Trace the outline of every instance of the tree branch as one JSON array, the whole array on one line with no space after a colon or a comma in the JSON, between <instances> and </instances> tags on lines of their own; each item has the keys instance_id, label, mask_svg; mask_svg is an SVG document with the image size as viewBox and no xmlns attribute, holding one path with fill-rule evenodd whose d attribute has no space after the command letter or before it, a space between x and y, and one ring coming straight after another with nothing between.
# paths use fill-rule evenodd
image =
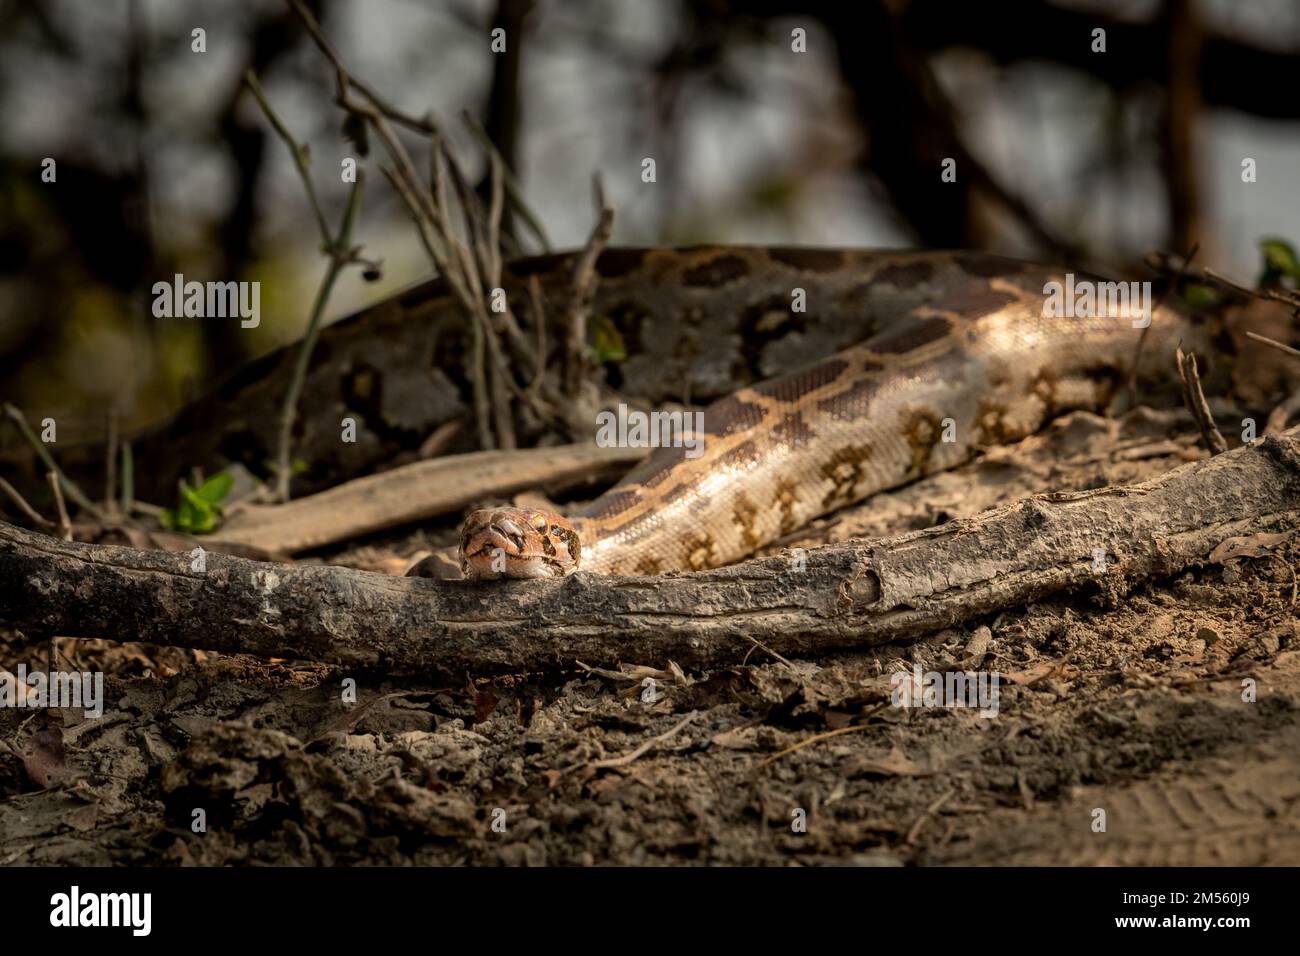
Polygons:
<instances>
[{"instance_id":1,"label":"tree branch","mask_svg":"<svg viewBox=\"0 0 1300 956\"><path fill-rule=\"evenodd\" d=\"M1145 577L1173 574L1200 562L1230 537L1300 528L1300 429L1292 429L1139 485L1036 497L970 519L896 537L822 547L798 556L758 559L716 571L638 578L575 575L559 580L477 583L394 577L328 566L284 566L210 553L204 570L195 570L189 553L155 552L68 542L0 523L0 625L39 635L100 637L321 661L438 678L572 666L576 658L604 665L622 660L664 661L698 668L736 664L759 639L775 653L808 655L887 642L950 626L1062 591L1096 588L1114 596Z\"/></svg>"},{"instance_id":2,"label":"tree branch","mask_svg":"<svg viewBox=\"0 0 1300 956\"><path fill-rule=\"evenodd\" d=\"M603 448L589 444L540 448L475 452L416 462L368 475L284 504L248 506L231 513L215 536L220 542L255 547L270 553L293 554L456 511L477 500L540 487L570 486L590 479L615 479L647 454L645 448Z\"/></svg>"}]
</instances>

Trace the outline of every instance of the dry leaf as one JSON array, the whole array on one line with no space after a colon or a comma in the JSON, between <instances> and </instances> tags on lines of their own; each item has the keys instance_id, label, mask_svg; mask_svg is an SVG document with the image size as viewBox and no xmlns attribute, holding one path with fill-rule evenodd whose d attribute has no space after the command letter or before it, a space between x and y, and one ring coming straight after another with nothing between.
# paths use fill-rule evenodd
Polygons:
<instances>
[{"instance_id":1,"label":"dry leaf","mask_svg":"<svg viewBox=\"0 0 1300 956\"><path fill-rule=\"evenodd\" d=\"M1209 561L1221 564L1232 560L1263 557L1269 554L1273 548L1291 538L1295 532L1283 532L1281 533L1263 533L1226 539L1215 548L1209 556Z\"/></svg>"},{"instance_id":2,"label":"dry leaf","mask_svg":"<svg viewBox=\"0 0 1300 956\"><path fill-rule=\"evenodd\" d=\"M309 742L311 744L322 742L337 733L350 734L365 716L381 703L415 695L414 691L399 691L380 695L369 699L361 703L352 705L346 710L328 720Z\"/></svg>"},{"instance_id":3,"label":"dry leaf","mask_svg":"<svg viewBox=\"0 0 1300 956\"><path fill-rule=\"evenodd\" d=\"M1059 666L1057 662L1047 661L1021 671L1000 675L1002 681L1023 686L1029 686L1046 678L1055 672Z\"/></svg>"},{"instance_id":4,"label":"dry leaf","mask_svg":"<svg viewBox=\"0 0 1300 956\"><path fill-rule=\"evenodd\" d=\"M44 788L68 777L70 772L67 766L62 731L58 728L47 728L35 732L27 741L18 753L29 778L36 786Z\"/></svg>"},{"instance_id":5,"label":"dry leaf","mask_svg":"<svg viewBox=\"0 0 1300 956\"><path fill-rule=\"evenodd\" d=\"M926 776L931 772L920 767L895 745L886 756L875 758L859 758L851 762L849 776L867 775L886 776Z\"/></svg>"},{"instance_id":6,"label":"dry leaf","mask_svg":"<svg viewBox=\"0 0 1300 956\"><path fill-rule=\"evenodd\" d=\"M499 699L490 686L482 690L475 690L474 701L475 714L474 719L475 725L484 722L493 712L499 704Z\"/></svg>"},{"instance_id":7,"label":"dry leaf","mask_svg":"<svg viewBox=\"0 0 1300 956\"><path fill-rule=\"evenodd\" d=\"M62 815L62 822L77 832L86 832L95 828L98 818L99 804L90 803Z\"/></svg>"},{"instance_id":8,"label":"dry leaf","mask_svg":"<svg viewBox=\"0 0 1300 956\"><path fill-rule=\"evenodd\" d=\"M757 735L758 729L752 726L743 726L734 729L722 732L711 738L711 744L728 749L741 751L753 750L758 747Z\"/></svg>"}]
</instances>

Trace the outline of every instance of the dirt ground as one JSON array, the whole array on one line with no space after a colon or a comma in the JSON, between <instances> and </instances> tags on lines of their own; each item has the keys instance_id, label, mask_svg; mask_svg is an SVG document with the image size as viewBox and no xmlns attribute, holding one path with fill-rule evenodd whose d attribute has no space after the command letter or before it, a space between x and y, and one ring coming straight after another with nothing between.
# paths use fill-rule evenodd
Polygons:
<instances>
[{"instance_id":1,"label":"dirt ground","mask_svg":"<svg viewBox=\"0 0 1300 956\"><path fill-rule=\"evenodd\" d=\"M597 865L604 864L931 865L958 864L1300 864L1300 632L1296 611L1300 543L1292 539L1264 555L1215 564L1114 597L1084 594L1035 604L917 642L814 660L781 660L757 648L746 665L705 673L683 673L668 661L629 660L617 670L573 671L430 687L313 664L64 639L57 644L63 668L104 670L107 704L102 719L71 711L0 710L0 797L0 864L462 864ZM1202 455L1187 415L1139 410L1117 421L1076 413L1025 442L837 516L791 544L924 527L1038 491L1088 488L1143 479ZM997 671L997 716L962 708L891 707L890 673L923 669ZM379 568L448 536L448 525L312 559ZM0 667L45 667L46 649L0 633ZM341 700L344 678L357 680L357 704ZM206 815L206 832L192 829L196 808Z\"/></svg>"}]
</instances>

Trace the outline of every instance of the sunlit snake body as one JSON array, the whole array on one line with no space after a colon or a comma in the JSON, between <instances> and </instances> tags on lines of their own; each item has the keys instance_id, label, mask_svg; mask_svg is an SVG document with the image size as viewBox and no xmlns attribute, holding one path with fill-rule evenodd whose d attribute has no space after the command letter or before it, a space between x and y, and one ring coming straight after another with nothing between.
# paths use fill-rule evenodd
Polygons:
<instances>
[{"instance_id":1,"label":"sunlit snake body","mask_svg":"<svg viewBox=\"0 0 1300 956\"><path fill-rule=\"evenodd\" d=\"M1215 331L1167 307L1156 307L1144 335L1136 308L1116 315L1069 317L1044 314L1047 283L1066 282L1064 270L985 255L937 252L897 253L717 248L636 252L639 270L655 263L689 305L690 275L707 282L708 308L760 309L752 328L799 319L791 309L801 289L808 310L838 310L858 342L799 370L741 388L705 408L703 454L691 459L683 447L663 447L599 498L567 515L581 540L580 560L569 561L569 532L543 511L524 516L478 511L465 525L460 555L462 571L471 577L561 575L578 568L601 574L648 574L715 567L736 561L828 512L968 460L982 449L1021 439L1067 409L1103 409L1138 370L1144 390L1174 379L1174 347L1211 356ZM627 299L616 278L597 301L598 310ZM762 272L761 291L751 289L753 274ZM507 520L511 534L501 535L500 520ZM693 256L685 266L672 257Z\"/></svg>"}]
</instances>

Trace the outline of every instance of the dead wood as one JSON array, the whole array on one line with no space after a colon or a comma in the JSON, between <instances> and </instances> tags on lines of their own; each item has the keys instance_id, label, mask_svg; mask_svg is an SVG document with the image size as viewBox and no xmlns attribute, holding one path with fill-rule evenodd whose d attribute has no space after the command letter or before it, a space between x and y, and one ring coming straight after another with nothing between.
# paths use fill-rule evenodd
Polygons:
<instances>
[{"instance_id":1,"label":"dead wood","mask_svg":"<svg viewBox=\"0 0 1300 956\"><path fill-rule=\"evenodd\" d=\"M648 448L601 448L594 445L569 445L547 448L469 453L417 462L347 482L323 492L279 505L250 505L232 513L215 537L214 549L223 550L226 543L259 548L271 553L292 554L397 526L453 512L477 500L536 487L569 484L582 479L614 479L646 455Z\"/></svg>"},{"instance_id":2,"label":"dead wood","mask_svg":"<svg viewBox=\"0 0 1300 956\"><path fill-rule=\"evenodd\" d=\"M1173 574L1201 562L1227 538L1300 527L1300 429L1293 429L1136 485L1036 497L968 519L884 539L838 544L707 572L646 578L600 577L580 573L563 580L485 584L396 577L328 566L283 566L210 553L201 572L190 554L72 543L0 523L0 625L39 635L101 637L378 668L441 679L595 662L672 660L688 668L737 664L759 639L778 654L795 655L869 646L957 624L1060 591L1091 589L1118 596L1143 578Z\"/></svg>"},{"instance_id":3,"label":"dead wood","mask_svg":"<svg viewBox=\"0 0 1300 956\"><path fill-rule=\"evenodd\" d=\"M1217 426L1202 388L1195 354L1183 352L1179 347L1176 351L1176 363L1183 386L1184 402L1196 421L1204 442L1211 455L1217 455L1227 451L1227 444Z\"/></svg>"}]
</instances>

